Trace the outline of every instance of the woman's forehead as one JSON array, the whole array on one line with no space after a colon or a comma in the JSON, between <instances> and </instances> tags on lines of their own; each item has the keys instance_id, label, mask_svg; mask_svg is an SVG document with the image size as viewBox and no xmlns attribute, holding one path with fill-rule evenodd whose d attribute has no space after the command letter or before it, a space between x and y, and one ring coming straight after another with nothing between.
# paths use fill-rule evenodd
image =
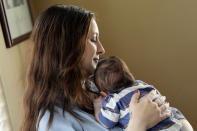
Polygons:
<instances>
[{"instance_id":1,"label":"woman's forehead","mask_svg":"<svg viewBox=\"0 0 197 131\"><path fill-rule=\"evenodd\" d=\"M92 19L90 23L90 25L88 33L90 35L94 35L99 36L99 30L96 22L95 19Z\"/></svg>"}]
</instances>

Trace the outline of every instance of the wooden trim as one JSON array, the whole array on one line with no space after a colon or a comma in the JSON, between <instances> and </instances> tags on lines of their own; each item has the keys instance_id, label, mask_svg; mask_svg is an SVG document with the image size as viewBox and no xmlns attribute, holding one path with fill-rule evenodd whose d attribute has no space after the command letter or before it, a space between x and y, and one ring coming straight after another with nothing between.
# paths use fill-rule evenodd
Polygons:
<instances>
[{"instance_id":1,"label":"wooden trim","mask_svg":"<svg viewBox=\"0 0 197 131\"><path fill-rule=\"evenodd\" d=\"M16 45L22 41L28 39L31 33L32 32L29 32L18 37L14 39L11 38L11 35L9 27L7 18L6 14L3 0L0 0L0 19L2 28L3 34L5 40L6 48L9 48L15 45ZM26 0L30 15L32 26L33 24L33 18L30 4L29 0Z\"/></svg>"}]
</instances>

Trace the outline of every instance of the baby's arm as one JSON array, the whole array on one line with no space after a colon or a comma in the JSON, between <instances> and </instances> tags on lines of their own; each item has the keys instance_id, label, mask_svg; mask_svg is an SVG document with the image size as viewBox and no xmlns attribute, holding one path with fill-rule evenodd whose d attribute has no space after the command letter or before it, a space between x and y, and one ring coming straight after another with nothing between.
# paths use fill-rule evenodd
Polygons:
<instances>
[{"instance_id":1,"label":"baby's arm","mask_svg":"<svg viewBox=\"0 0 197 131\"><path fill-rule=\"evenodd\" d=\"M103 127L108 128L112 128L117 124L119 117L119 113L115 112L113 109L113 108L106 106L106 104L110 98L111 97L105 97L105 100L102 95L101 97L100 95L100 97L94 100L94 110L95 118ZM108 103L109 105L113 103ZM102 104L103 102L103 106ZM114 103L113 104L114 106Z\"/></svg>"},{"instance_id":2,"label":"baby's arm","mask_svg":"<svg viewBox=\"0 0 197 131\"><path fill-rule=\"evenodd\" d=\"M100 96L93 101L94 106L94 110L95 118L103 127L108 128L100 121L99 117L99 114L101 110L102 100L103 102L104 97L102 96Z\"/></svg>"},{"instance_id":3,"label":"baby's arm","mask_svg":"<svg viewBox=\"0 0 197 131\"><path fill-rule=\"evenodd\" d=\"M105 128L109 128L103 124L100 120L99 117L100 111L96 111L98 112L95 112L95 116L96 120Z\"/></svg>"},{"instance_id":4,"label":"baby's arm","mask_svg":"<svg viewBox=\"0 0 197 131\"><path fill-rule=\"evenodd\" d=\"M187 119L186 121L186 119L181 112L177 109L173 107L170 107L171 112L172 112L175 119L177 119L180 123L181 125L182 123L182 131L193 131L193 129L191 125L188 121Z\"/></svg>"}]
</instances>

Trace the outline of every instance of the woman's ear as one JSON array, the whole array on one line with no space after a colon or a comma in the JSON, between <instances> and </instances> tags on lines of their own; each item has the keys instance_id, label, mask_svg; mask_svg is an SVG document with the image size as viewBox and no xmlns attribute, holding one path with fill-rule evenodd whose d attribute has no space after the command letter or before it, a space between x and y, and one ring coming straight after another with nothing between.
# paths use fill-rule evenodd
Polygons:
<instances>
[{"instance_id":1,"label":"woman's ear","mask_svg":"<svg viewBox=\"0 0 197 131\"><path fill-rule=\"evenodd\" d=\"M105 97L107 96L107 93L102 91L101 90L100 94Z\"/></svg>"}]
</instances>

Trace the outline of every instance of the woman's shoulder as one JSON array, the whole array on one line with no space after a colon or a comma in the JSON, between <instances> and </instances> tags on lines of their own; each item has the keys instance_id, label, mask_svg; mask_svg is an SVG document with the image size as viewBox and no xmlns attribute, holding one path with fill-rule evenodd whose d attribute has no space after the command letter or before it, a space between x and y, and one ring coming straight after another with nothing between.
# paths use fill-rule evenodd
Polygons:
<instances>
[{"instance_id":1,"label":"woman's shoulder","mask_svg":"<svg viewBox=\"0 0 197 131\"><path fill-rule=\"evenodd\" d=\"M78 130L80 131L82 127L81 126L78 119L77 119L69 113L65 111L63 116L63 114L62 109L58 107L55 107L55 110L52 124L49 129L49 131L57 131L55 130L61 131L66 130L73 131ZM50 112L47 110L40 121L38 131L45 131L47 130L47 126L50 115Z\"/></svg>"},{"instance_id":2,"label":"woman's shoulder","mask_svg":"<svg viewBox=\"0 0 197 131\"><path fill-rule=\"evenodd\" d=\"M57 107L55 107L55 109L53 121L51 126L49 129L49 131L63 131L67 130L72 131L78 130L76 131L84 131L82 130L90 131L94 130L95 131L109 131L102 126L95 120L94 116L91 115L83 111L78 108L74 108L73 111L84 121L81 121L79 120L69 113L65 111L63 116L63 112L61 108ZM46 111L39 124L39 128L38 131L45 131L47 130L47 126L50 114L50 112L48 111ZM122 129L118 128L114 128L113 131L119 131Z\"/></svg>"}]
</instances>

